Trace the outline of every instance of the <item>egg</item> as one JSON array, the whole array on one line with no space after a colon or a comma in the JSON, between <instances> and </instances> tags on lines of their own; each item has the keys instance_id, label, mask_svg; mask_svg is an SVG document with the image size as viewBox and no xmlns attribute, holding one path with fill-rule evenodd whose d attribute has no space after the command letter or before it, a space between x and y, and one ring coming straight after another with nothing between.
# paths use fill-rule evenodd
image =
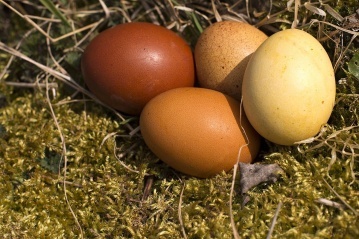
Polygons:
<instances>
[{"instance_id":1,"label":"egg","mask_svg":"<svg viewBox=\"0 0 359 239\"><path fill-rule=\"evenodd\" d=\"M84 51L81 62L82 72L85 83L93 94L104 103L124 113L131 115L139 115L145 104L152 98L158 94L173 88L180 87L193 86L195 77L193 53L191 49L184 39L168 29L151 23L138 22L120 24L102 32L93 39Z\"/></svg>"},{"instance_id":2,"label":"egg","mask_svg":"<svg viewBox=\"0 0 359 239\"><path fill-rule=\"evenodd\" d=\"M314 136L320 131L322 125L328 121L334 106L336 90L334 71L329 57L322 45L311 35L301 30L295 29L288 29L276 33L271 36L258 48L249 61L244 77L242 90L244 110L250 122L257 132L270 141L282 145L290 145Z\"/></svg>"},{"instance_id":3,"label":"egg","mask_svg":"<svg viewBox=\"0 0 359 239\"><path fill-rule=\"evenodd\" d=\"M233 98L217 91L203 88L186 87L169 90L153 98L144 108L140 116L140 127L143 138L150 150L160 159L176 170L189 175L204 178L211 177L223 171L228 171L234 166L237 161L238 153L241 147L240 162L250 163L255 158L258 152L260 144L260 137L251 126L246 118L239 102Z\"/></svg>"},{"instance_id":4,"label":"egg","mask_svg":"<svg viewBox=\"0 0 359 239\"><path fill-rule=\"evenodd\" d=\"M196 71L199 83L201 87L212 89L225 93L239 100L241 99L241 88L244 72L250 56L267 37L263 32L251 25L243 22L227 21L222 21L214 24L205 29L199 38L196 44L194 53L195 59Z\"/></svg>"}]
</instances>

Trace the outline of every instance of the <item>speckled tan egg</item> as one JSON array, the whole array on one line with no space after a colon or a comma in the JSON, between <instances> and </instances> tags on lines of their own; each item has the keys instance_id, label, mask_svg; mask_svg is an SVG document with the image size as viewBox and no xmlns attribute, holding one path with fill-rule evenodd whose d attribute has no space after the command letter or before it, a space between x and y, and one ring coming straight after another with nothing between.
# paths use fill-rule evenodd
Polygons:
<instances>
[{"instance_id":1,"label":"speckled tan egg","mask_svg":"<svg viewBox=\"0 0 359 239\"><path fill-rule=\"evenodd\" d=\"M330 58L320 43L311 35L301 30L295 29L289 29L273 34L255 52L248 63L243 82L243 106L250 123L263 137L275 143L283 145L292 145L296 142L315 136L320 130L322 125L328 121L334 106L336 90L335 76Z\"/></svg>"},{"instance_id":2,"label":"speckled tan egg","mask_svg":"<svg viewBox=\"0 0 359 239\"><path fill-rule=\"evenodd\" d=\"M175 169L183 173L194 176L204 178L213 176L218 173L230 170L236 162L239 150L243 146L240 157L240 162L250 163L258 153L260 142L260 137L247 121L240 104L237 100L220 92L203 88L185 87L170 90L163 93L152 99L144 108L140 117L140 126L142 135L146 144L157 157ZM245 133L248 137L249 141L246 140ZM248 147L245 145L249 142Z\"/></svg>"},{"instance_id":3,"label":"speckled tan egg","mask_svg":"<svg viewBox=\"0 0 359 239\"><path fill-rule=\"evenodd\" d=\"M221 21L223 22L218 22L206 28L200 36L196 44L194 53L195 57L196 72L200 86L203 87L216 90L227 94L239 100L241 97L241 88L244 72L250 56L267 37L263 32L251 25L243 22L227 21Z\"/></svg>"},{"instance_id":4,"label":"speckled tan egg","mask_svg":"<svg viewBox=\"0 0 359 239\"><path fill-rule=\"evenodd\" d=\"M81 64L83 76L86 84L93 93L102 101L112 107L124 113L132 115L139 115L145 104L152 98L158 94L170 89L178 87L193 86L195 77L193 54L191 49L185 40L172 31L163 27L151 23L141 22L132 22L130 23L120 24L112 28L105 30L95 37L86 48L83 54Z\"/></svg>"}]
</instances>

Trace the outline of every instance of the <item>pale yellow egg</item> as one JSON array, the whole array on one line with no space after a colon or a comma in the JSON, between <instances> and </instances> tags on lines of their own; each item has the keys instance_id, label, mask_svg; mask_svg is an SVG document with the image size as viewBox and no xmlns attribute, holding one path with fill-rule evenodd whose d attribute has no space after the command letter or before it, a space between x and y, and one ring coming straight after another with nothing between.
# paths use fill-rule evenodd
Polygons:
<instances>
[{"instance_id":1,"label":"pale yellow egg","mask_svg":"<svg viewBox=\"0 0 359 239\"><path fill-rule=\"evenodd\" d=\"M249 62L244 76L242 92L244 109L249 120L258 133L268 140L281 145L292 145L296 142L301 141L316 135L320 130L322 125L328 121L334 106L336 90L334 71L329 56L321 44L311 35L301 30L289 29L273 34L255 52Z\"/></svg>"}]
</instances>

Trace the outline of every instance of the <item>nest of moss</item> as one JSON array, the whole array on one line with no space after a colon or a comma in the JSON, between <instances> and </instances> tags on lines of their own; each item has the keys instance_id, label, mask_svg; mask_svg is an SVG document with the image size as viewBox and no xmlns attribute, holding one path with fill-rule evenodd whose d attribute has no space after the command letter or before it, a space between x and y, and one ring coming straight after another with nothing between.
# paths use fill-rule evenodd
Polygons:
<instances>
[{"instance_id":1,"label":"nest of moss","mask_svg":"<svg viewBox=\"0 0 359 239\"><path fill-rule=\"evenodd\" d=\"M356 0L307 2L297 0L249 1L165 1L91 1L0 1L0 139L0 234L5 238L238 238L359 238L359 232L359 52L359 6ZM316 137L295 146L279 146L265 141L257 161L262 164L278 164L283 171L275 183L263 183L247 191L250 200L244 206L239 181L233 170L208 179L199 179L187 176L173 170L156 158L145 145L138 130L138 118L125 116L97 101L87 90L80 73L79 59L88 42L101 31L117 24L132 21L146 21L164 26L182 35L192 47L205 27L222 20L246 21L270 35L285 28L299 28L315 36L324 46L332 60L336 75L337 87L336 105L328 123Z\"/></svg>"}]
</instances>

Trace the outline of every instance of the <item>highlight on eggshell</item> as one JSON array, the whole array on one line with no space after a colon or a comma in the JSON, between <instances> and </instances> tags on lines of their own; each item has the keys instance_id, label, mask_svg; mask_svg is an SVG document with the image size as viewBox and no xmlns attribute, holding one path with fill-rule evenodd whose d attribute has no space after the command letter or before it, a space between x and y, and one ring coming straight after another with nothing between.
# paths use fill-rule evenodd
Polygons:
<instances>
[{"instance_id":1,"label":"highlight on eggshell","mask_svg":"<svg viewBox=\"0 0 359 239\"><path fill-rule=\"evenodd\" d=\"M241 99L241 89L244 73L251 54L259 47L262 42L268 38L266 34L248 23L233 21L222 21L213 24L205 29L200 36L196 44L194 53L195 59L196 71L199 83L201 87L212 89L225 93L239 100Z\"/></svg>"},{"instance_id":2,"label":"highlight on eggshell","mask_svg":"<svg viewBox=\"0 0 359 239\"><path fill-rule=\"evenodd\" d=\"M249 121L256 131L269 141L282 145L292 145L299 141L315 136L320 130L322 126L327 123L334 106L336 91L336 87L334 71L329 57L322 45L311 35L301 30L295 29L288 29L276 33L269 37L255 52L248 63L243 80L242 92L244 109Z\"/></svg>"},{"instance_id":3,"label":"highlight on eggshell","mask_svg":"<svg viewBox=\"0 0 359 239\"><path fill-rule=\"evenodd\" d=\"M201 178L205 178L213 176L223 171L227 171L233 168L237 161L239 150L243 147L239 156L240 162L251 163L256 156L259 150L261 138L249 123L241 107L240 102L231 97L220 92L209 89L190 87L171 89L158 95L148 102L144 108L140 116L140 123L141 133L145 142L151 151L160 159L175 169L183 173Z\"/></svg>"},{"instance_id":4,"label":"highlight on eggshell","mask_svg":"<svg viewBox=\"0 0 359 239\"><path fill-rule=\"evenodd\" d=\"M132 22L118 25L102 32L94 38L86 48L83 54L81 63L82 73L86 84L92 93L100 100L110 106L126 114L133 115L139 115L146 103L155 96L167 90L179 87L193 86L195 78L194 62L191 48L181 37L167 28L150 23L142 22Z\"/></svg>"}]
</instances>

